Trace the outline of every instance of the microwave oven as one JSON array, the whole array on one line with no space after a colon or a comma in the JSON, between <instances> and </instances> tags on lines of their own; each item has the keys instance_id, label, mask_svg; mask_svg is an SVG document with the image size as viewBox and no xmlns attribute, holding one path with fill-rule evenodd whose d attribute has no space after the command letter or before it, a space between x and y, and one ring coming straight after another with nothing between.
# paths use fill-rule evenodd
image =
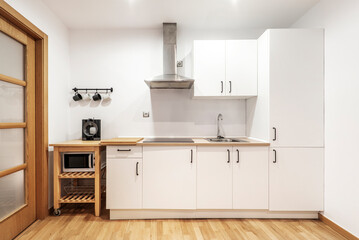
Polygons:
<instances>
[{"instance_id":1,"label":"microwave oven","mask_svg":"<svg viewBox=\"0 0 359 240\"><path fill-rule=\"evenodd\" d=\"M62 153L62 171L65 172L94 172L95 170L94 152L70 152L68 153Z\"/></svg>"}]
</instances>

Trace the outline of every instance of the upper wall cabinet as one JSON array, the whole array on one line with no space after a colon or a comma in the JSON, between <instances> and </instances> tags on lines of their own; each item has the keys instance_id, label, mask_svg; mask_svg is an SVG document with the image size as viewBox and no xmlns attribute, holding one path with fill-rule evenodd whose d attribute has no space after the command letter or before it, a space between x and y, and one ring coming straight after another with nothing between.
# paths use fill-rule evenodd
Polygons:
<instances>
[{"instance_id":1,"label":"upper wall cabinet","mask_svg":"<svg viewBox=\"0 0 359 240\"><path fill-rule=\"evenodd\" d=\"M194 43L194 60L193 73L195 81L194 86L194 98L240 98L249 98L257 95L257 40L196 40Z\"/></svg>"},{"instance_id":2,"label":"upper wall cabinet","mask_svg":"<svg viewBox=\"0 0 359 240\"><path fill-rule=\"evenodd\" d=\"M252 97L257 95L257 40L227 40L226 43L226 83L229 88L226 89L228 95L236 97Z\"/></svg>"},{"instance_id":3,"label":"upper wall cabinet","mask_svg":"<svg viewBox=\"0 0 359 240\"><path fill-rule=\"evenodd\" d=\"M225 96L226 94L225 78L226 64L226 57L225 52L226 46L225 41L210 40L208 41L194 41L194 58L193 75L195 80L194 87L194 97L212 97Z\"/></svg>"}]
</instances>

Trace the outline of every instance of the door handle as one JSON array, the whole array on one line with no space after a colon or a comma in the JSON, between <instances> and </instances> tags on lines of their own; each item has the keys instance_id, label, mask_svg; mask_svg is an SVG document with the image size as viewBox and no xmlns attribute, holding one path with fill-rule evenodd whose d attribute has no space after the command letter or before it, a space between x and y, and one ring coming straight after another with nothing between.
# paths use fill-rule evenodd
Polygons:
<instances>
[{"instance_id":1,"label":"door handle","mask_svg":"<svg viewBox=\"0 0 359 240\"><path fill-rule=\"evenodd\" d=\"M117 151L131 151L131 149L117 149Z\"/></svg>"},{"instance_id":2,"label":"door handle","mask_svg":"<svg viewBox=\"0 0 359 240\"><path fill-rule=\"evenodd\" d=\"M273 127L274 132L274 136L273 141L276 141L277 139L277 131L275 127Z\"/></svg>"},{"instance_id":3,"label":"door handle","mask_svg":"<svg viewBox=\"0 0 359 240\"><path fill-rule=\"evenodd\" d=\"M232 91L232 81L229 81L230 87L229 93L233 92Z\"/></svg>"},{"instance_id":4,"label":"door handle","mask_svg":"<svg viewBox=\"0 0 359 240\"><path fill-rule=\"evenodd\" d=\"M221 81L221 93L223 93L223 81Z\"/></svg>"},{"instance_id":5,"label":"door handle","mask_svg":"<svg viewBox=\"0 0 359 240\"><path fill-rule=\"evenodd\" d=\"M193 163L193 149L191 149L191 163Z\"/></svg>"},{"instance_id":6,"label":"door handle","mask_svg":"<svg viewBox=\"0 0 359 240\"><path fill-rule=\"evenodd\" d=\"M274 154L274 159L273 163L277 163L277 152L274 148L273 150Z\"/></svg>"},{"instance_id":7,"label":"door handle","mask_svg":"<svg viewBox=\"0 0 359 240\"><path fill-rule=\"evenodd\" d=\"M239 163L239 150L237 148L236 152L237 150L237 163Z\"/></svg>"},{"instance_id":8,"label":"door handle","mask_svg":"<svg viewBox=\"0 0 359 240\"><path fill-rule=\"evenodd\" d=\"M231 150L227 149L228 156L228 160L227 163L230 163L230 151Z\"/></svg>"},{"instance_id":9,"label":"door handle","mask_svg":"<svg viewBox=\"0 0 359 240\"><path fill-rule=\"evenodd\" d=\"M138 168L139 162L136 162L136 175L138 176L139 175L138 170Z\"/></svg>"},{"instance_id":10,"label":"door handle","mask_svg":"<svg viewBox=\"0 0 359 240\"><path fill-rule=\"evenodd\" d=\"M90 156L88 162L88 164L89 168L93 168L93 158L94 157Z\"/></svg>"}]
</instances>

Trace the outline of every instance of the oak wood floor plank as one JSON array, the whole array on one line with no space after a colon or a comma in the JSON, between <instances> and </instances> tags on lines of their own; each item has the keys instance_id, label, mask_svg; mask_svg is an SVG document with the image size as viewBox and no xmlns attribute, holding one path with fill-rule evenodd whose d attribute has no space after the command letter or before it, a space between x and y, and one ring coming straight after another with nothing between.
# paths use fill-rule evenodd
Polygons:
<instances>
[{"instance_id":1,"label":"oak wood floor plank","mask_svg":"<svg viewBox=\"0 0 359 240\"><path fill-rule=\"evenodd\" d=\"M287 220L265 219L196 219L144 220L109 220L109 216L108 211L104 209L102 216L96 218L93 214L93 206L90 204L67 204L62 211L62 215L58 217L54 216L49 216L43 220L37 221L15 239L21 240L34 239L49 239L54 240L61 239L72 240L93 239L106 240L110 239L123 240L222 240L267 240L292 240L296 239L301 240L341 240L346 239L323 222L316 220Z\"/></svg>"}]
</instances>

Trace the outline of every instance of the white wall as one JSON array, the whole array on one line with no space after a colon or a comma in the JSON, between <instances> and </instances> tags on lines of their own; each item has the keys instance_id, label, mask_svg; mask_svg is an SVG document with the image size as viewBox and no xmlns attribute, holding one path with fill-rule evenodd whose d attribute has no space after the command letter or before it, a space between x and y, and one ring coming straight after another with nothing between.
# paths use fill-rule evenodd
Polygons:
<instances>
[{"instance_id":1,"label":"white wall","mask_svg":"<svg viewBox=\"0 0 359 240\"><path fill-rule=\"evenodd\" d=\"M69 33L67 28L52 11L39 0L6 0L6 2L44 32L48 35L49 44L48 49L49 66L48 71L48 82L49 86L48 90L49 98L49 143L60 142L68 139L68 119L69 109L66 100L68 96L68 92L70 77L69 41ZM52 155L50 152L49 163L49 207L52 207Z\"/></svg>"},{"instance_id":2,"label":"white wall","mask_svg":"<svg viewBox=\"0 0 359 240\"><path fill-rule=\"evenodd\" d=\"M321 1L297 22L292 27L313 27L325 28L325 131L325 208L324 215L355 235L359 237L359 153L358 149L359 123L359 109L358 105L359 101L359 73L358 69L359 65L359 30L358 26L359 18L359 1L355 0L328 0Z\"/></svg>"},{"instance_id":3,"label":"white wall","mask_svg":"<svg viewBox=\"0 0 359 240\"><path fill-rule=\"evenodd\" d=\"M113 87L112 101L105 101L98 103L91 101L85 101L75 102L71 100L72 92L68 91L68 103L70 107L70 117L69 138L81 138L81 119L93 117L102 119L102 138L109 138L120 136L212 136L216 135L216 118L219 112L224 116L223 126L226 135L237 136L245 136L245 100L192 100L189 90L150 90L144 82L144 78L162 74L162 29L152 29L140 30L71 30L71 87ZM191 55L193 39L221 39L244 38L257 38L264 30L240 32L236 31L220 32L186 30L178 29L178 60L184 59L185 67L178 70L181 75L192 76L192 68ZM150 111L150 118L142 118L142 111Z\"/></svg>"}]
</instances>

